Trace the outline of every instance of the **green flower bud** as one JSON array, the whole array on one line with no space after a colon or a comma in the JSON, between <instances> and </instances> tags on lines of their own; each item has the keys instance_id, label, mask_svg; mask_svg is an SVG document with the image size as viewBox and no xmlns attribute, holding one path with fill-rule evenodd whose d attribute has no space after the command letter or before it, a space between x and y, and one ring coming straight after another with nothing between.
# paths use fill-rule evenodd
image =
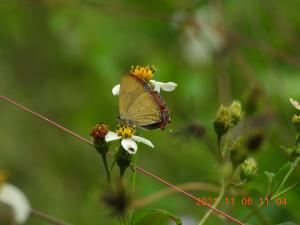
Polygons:
<instances>
[{"instance_id":1,"label":"green flower bud","mask_svg":"<svg viewBox=\"0 0 300 225\"><path fill-rule=\"evenodd\" d=\"M125 172L125 171L130 165L133 159L133 155L128 153L121 145L119 148L118 153L117 151L115 158L116 156L116 160L118 167L119 165L120 170L120 174L121 178L122 178Z\"/></svg>"},{"instance_id":2,"label":"green flower bud","mask_svg":"<svg viewBox=\"0 0 300 225\"><path fill-rule=\"evenodd\" d=\"M292 119L294 125L299 132L300 130L300 115L294 115Z\"/></svg>"},{"instance_id":3,"label":"green flower bud","mask_svg":"<svg viewBox=\"0 0 300 225\"><path fill-rule=\"evenodd\" d=\"M251 181L254 177L256 175L257 169L257 164L254 158L250 157L244 161L241 166L241 169L240 178L243 180Z\"/></svg>"},{"instance_id":4,"label":"green flower bud","mask_svg":"<svg viewBox=\"0 0 300 225\"><path fill-rule=\"evenodd\" d=\"M229 110L231 117L231 124L233 125L237 125L238 123L241 119L243 114L242 109L241 103L238 101L233 101L231 105L229 106Z\"/></svg>"},{"instance_id":5,"label":"green flower bud","mask_svg":"<svg viewBox=\"0 0 300 225\"><path fill-rule=\"evenodd\" d=\"M231 122L231 114L228 108L221 105L217 112L215 120L213 122L214 127L216 134L217 132L218 137L222 137L223 135L227 133L228 129L230 128Z\"/></svg>"},{"instance_id":6,"label":"green flower bud","mask_svg":"<svg viewBox=\"0 0 300 225\"><path fill-rule=\"evenodd\" d=\"M228 148L229 148L230 152L230 159L232 163L234 168L235 168L245 160L248 154L248 152L243 146L244 139L242 138L238 138L237 140L230 144Z\"/></svg>"}]
</instances>

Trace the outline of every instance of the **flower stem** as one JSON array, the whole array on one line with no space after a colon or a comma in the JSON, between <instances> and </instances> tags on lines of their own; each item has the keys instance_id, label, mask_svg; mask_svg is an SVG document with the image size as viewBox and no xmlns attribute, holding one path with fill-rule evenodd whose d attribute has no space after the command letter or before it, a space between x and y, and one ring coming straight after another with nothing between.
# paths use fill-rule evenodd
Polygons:
<instances>
[{"instance_id":1,"label":"flower stem","mask_svg":"<svg viewBox=\"0 0 300 225\"><path fill-rule=\"evenodd\" d=\"M137 159L135 154L133 158L133 163L131 168L132 170L131 185L132 192L134 192L136 180L136 163Z\"/></svg>"},{"instance_id":2,"label":"flower stem","mask_svg":"<svg viewBox=\"0 0 300 225\"><path fill-rule=\"evenodd\" d=\"M107 179L108 183L110 184L111 179L110 178L110 170L107 163L107 159L106 154L101 154L104 165L106 171Z\"/></svg>"},{"instance_id":3,"label":"flower stem","mask_svg":"<svg viewBox=\"0 0 300 225\"><path fill-rule=\"evenodd\" d=\"M295 146L297 147L300 141L300 133L298 133L297 136Z\"/></svg>"},{"instance_id":4,"label":"flower stem","mask_svg":"<svg viewBox=\"0 0 300 225\"><path fill-rule=\"evenodd\" d=\"M68 223L54 217L40 211L35 209L31 209L31 216L41 219L55 225L72 225Z\"/></svg>"},{"instance_id":5,"label":"flower stem","mask_svg":"<svg viewBox=\"0 0 300 225\"><path fill-rule=\"evenodd\" d=\"M217 199L213 205L214 209L215 208L218 206L222 199L224 195L226 187L225 181L223 180L222 179L221 189L220 193ZM212 214L213 210L211 208L210 210L206 212L206 213L202 218L198 224L199 225L203 225L211 214Z\"/></svg>"}]
</instances>

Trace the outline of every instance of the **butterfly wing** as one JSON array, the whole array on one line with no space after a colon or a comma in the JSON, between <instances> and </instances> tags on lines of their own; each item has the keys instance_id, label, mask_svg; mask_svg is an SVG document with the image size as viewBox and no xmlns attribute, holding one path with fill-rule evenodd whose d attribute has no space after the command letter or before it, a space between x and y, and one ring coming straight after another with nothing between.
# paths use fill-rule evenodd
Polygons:
<instances>
[{"instance_id":1,"label":"butterfly wing","mask_svg":"<svg viewBox=\"0 0 300 225\"><path fill-rule=\"evenodd\" d=\"M159 124L161 121L159 104L158 106L157 102L153 98L149 92L150 88L146 82L134 76L130 75L124 75L121 81L120 88L119 102L119 106L120 118L128 122L133 122L137 126L142 127L147 129L158 128L150 126L154 124Z\"/></svg>"}]
</instances>

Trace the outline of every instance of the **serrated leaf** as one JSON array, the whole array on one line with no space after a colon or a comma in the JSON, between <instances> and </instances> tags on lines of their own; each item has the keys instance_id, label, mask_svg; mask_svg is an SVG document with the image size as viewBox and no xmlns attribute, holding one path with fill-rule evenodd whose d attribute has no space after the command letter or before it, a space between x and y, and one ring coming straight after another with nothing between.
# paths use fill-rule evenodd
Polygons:
<instances>
[{"instance_id":1,"label":"serrated leaf","mask_svg":"<svg viewBox=\"0 0 300 225\"><path fill-rule=\"evenodd\" d=\"M182 223L181 219L177 216L165 210L161 209L147 209L143 210L140 210L133 212L131 219L131 225L140 225L144 224L144 220L150 217L152 217L156 215L161 215L167 217L172 220L177 224L175 225L182 225Z\"/></svg>"}]
</instances>

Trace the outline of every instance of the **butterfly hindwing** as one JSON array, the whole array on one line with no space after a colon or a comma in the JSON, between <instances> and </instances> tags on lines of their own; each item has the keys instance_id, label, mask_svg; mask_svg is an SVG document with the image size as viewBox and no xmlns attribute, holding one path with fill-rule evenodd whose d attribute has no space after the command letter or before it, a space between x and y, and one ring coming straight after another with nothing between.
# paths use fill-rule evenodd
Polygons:
<instances>
[{"instance_id":1,"label":"butterfly hindwing","mask_svg":"<svg viewBox=\"0 0 300 225\"><path fill-rule=\"evenodd\" d=\"M120 85L119 106L120 118L126 120L133 121L136 126L143 127L147 128L148 125L156 124L161 121L160 114L160 110L159 106L155 100L149 92L150 88L147 83L140 79L132 75L125 74L122 79Z\"/></svg>"}]
</instances>

